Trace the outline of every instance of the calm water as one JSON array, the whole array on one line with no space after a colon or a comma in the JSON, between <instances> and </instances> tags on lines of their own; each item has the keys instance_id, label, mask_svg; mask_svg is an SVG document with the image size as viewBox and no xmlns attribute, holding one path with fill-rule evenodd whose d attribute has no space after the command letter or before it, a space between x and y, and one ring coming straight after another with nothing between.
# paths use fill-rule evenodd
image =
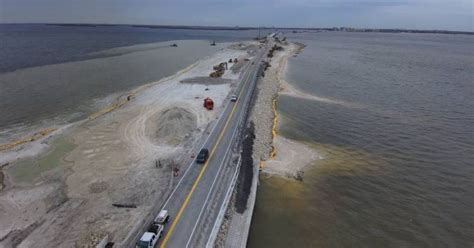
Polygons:
<instances>
[{"instance_id":1,"label":"calm water","mask_svg":"<svg viewBox=\"0 0 474 248\"><path fill-rule=\"evenodd\" d=\"M91 58L88 54L113 48L164 41L175 40L214 40L218 42L232 41L250 39L257 35L257 31L253 30L247 31L228 31L168 29L131 27L132 26L99 26L95 27L79 26L68 26L46 25L37 24L33 25L17 24L0 24L0 72L12 71L24 68L43 65L88 59Z\"/></svg>"},{"instance_id":2,"label":"calm water","mask_svg":"<svg viewBox=\"0 0 474 248\"><path fill-rule=\"evenodd\" d=\"M287 81L306 92L317 96L319 100L306 100L285 96L279 98L278 109L282 116L279 129L284 136L306 142L315 148L324 159L316 162L305 174L303 183L274 178L262 178L258 193L255 213L248 245L252 247L473 247L474 241L474 37L457 35L333 33L297 34L292 38L307 45L302 54L290 60Z\"/></svg>"},{"instance_id":3,"label":"calm water","mask_svg":"<svg viewBox=\"0 0 474 248\"><path fill-rule=\"evenodd\" d=\"M129 90L146 83L152 82L173 74L205 56L209 56L223 47L219 42L247 40L257 35L257 31L219 31L197 30L155 29L120 26L72 27L45 25L0 25L0 114L0 139L8 139L12 134L33 128L31 125L48 125L52 121L56 123L64 123L83 118L105 101L98 101L112 94ZM171 48L167 41L171 40L186 40L178 43L179 48ZM211 40L218 42L218 46L213 47L209 45Z\"/></svg>"}]
</instances>

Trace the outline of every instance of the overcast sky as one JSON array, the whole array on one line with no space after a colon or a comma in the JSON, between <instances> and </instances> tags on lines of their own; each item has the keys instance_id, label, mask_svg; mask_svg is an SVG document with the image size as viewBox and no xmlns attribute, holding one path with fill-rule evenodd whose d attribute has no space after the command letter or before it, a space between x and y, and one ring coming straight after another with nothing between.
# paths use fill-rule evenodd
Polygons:
<instances>
[{"instance_id":1,"label":"overcast sky","mask_svg":"<svg viewBox=\"0 0 474 248\"><path fill-rule=\"evenodd\" d=\"M0 0L0 22L5 23L89 23L134 24L180 25L267 26L300 27L327 27L340 26L382 28L446 29L455 30L473 31L473 0Z\"/></svg>"}]
</instances>

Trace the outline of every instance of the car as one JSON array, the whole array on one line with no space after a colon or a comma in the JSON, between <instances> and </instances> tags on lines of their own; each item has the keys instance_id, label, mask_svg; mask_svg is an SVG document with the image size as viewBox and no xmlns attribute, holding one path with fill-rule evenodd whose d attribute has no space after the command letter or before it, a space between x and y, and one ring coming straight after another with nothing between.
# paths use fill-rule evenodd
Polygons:
<instances>
[{"instance_id":1,"label":"car","mask_svg":"<svg viewBox=\"0 0 474 248\"><path fill-rule=\"evenodd\" d=\"M207 160L209 156L209 152L208 149L202 148L204 149L201 149L197 157L196 162L201 164L206 163Z\"/></svg>"},{"instance_id":2,"label":"car","mask_svg":"<svg viewBox=\"0 0 474 248\"><path fill-rule=\"evenodd\" d=\"M233 102L236 102L237 100L238 99L236 95L232 95L230 99L232 103Z\"/></svg>"},{"instance_id":3,"label":"car","mask_svg":"<svg viewBox=\"0 0 474 248\"><path fill-rule=\"evenodd\" d=\"M170 217L167 210L161 210L158 215L155 219L154 222L155 224L159 224L163 225L167 223L169 221Z\"/></svg>"}]
</instances>

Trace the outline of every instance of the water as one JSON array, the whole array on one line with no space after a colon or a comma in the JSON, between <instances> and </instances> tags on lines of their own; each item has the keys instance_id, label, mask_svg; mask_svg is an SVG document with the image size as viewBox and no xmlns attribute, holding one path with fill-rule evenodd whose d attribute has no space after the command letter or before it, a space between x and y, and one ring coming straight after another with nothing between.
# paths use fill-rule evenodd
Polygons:
<instances>
[{"instance_id":1,"label":"water","mask_svg":"<svg viewBox=\"0 0 474 248\"><path fill-rule=\"evenodd\" d=\"M49 171L59 166L63 157L77 146L69 140L65 138L60 138L53 141L51 145L53 147L45 155L40 158L33 159L33 158L22 160L15 163L15 166L9 166L6 170L11 180L17 183L23 183L30 184L42 176L44 172ZM65 159L64 162L68 162Z\"/></svg>"},{"instance_id":2,"label":"water","mask_svg":"<svg viewBox=\"0 0 474 248\"><path fill-rule=\"evenodd\" d=\"M96 52L119 47L173 40L214 40L218 42L234 41L241 40L250 39L257 36L257 30L239 31L190 30L176 29L146 28L126 26L98 26L94 27L84 26L66 26L33 24L0 24L0 72L12 71L29 67L89 59L89 54Z\"/></svg>"},{"instance_id":3,"label":"water","mask_svg":"<svg viewBox=\"0 0 474 248\"><path fill-rule=\"evenodd\" d=\"M318 97L311 101L282 95L278 101L278 110L282 116L278 131L284 136L309 143L324 157L308 170L302 183L276 178L262 178L257 197L257 202L248 245L255 247L472 247L474 243L474 99L474 37L460 35L401 34L340 33L296 34L293 39L308 45L302 54L290 60L287 80L299 89Z\"/></svg>"},{"instance_id":4,"label":"water","mask_svg":"<svg viewBox=\"0 0 474 248\"><path fill-rule=\"evenodd\" d=\"M0 128L7 131L0 132L0 138L7 140L14 134L23 130L34 129L38 126L47 126L52 123L65 123L82 119L109 100L103 100L112 94L117 94L171 75L200 59L216 52L224 46L221 42L247 40L257 35L256 31L220 31L198 30L156 29L123 26L71 27L48 25L0 25L0 114ZM179 48L170 48L169 40L185 40L178 42ZM219 43L214 47L209 45L212 39Z\"/></svg>"}]
</instances>

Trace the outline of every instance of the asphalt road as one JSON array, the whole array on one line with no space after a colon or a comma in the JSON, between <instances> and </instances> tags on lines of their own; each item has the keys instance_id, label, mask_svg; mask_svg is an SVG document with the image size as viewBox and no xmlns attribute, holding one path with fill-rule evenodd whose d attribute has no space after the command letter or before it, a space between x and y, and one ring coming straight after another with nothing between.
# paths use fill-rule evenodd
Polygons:
<instances>
[{"instance_id":1,"label":"asphalt road","mask_svg":"<svg viewBox=\"0 0 474 248\"><path fill-rule=\"evenodd\" d=\"M248 64L241 75L239 85L236 91L238 98L236 102L227 101L226 106L219 119L211 129L210 134L202 143L202 147L210 150L210 156L206 164L199 164L192 162L165 203L162 209L167 209L171 217L170 221L165 227L163 238L159 240L158 247L205 247L213 242L212 235L213 229L219 228L218 215L224 207L226 195L230 193L230 188L237 174L237 167L239 156L238 148L242 129L245 124L246 116L256 82L256 78L264 55L269 49L265 46L256 52L256 56ZM199 152L199 148L195 153Z\"/></svg>"}]
</instances>

